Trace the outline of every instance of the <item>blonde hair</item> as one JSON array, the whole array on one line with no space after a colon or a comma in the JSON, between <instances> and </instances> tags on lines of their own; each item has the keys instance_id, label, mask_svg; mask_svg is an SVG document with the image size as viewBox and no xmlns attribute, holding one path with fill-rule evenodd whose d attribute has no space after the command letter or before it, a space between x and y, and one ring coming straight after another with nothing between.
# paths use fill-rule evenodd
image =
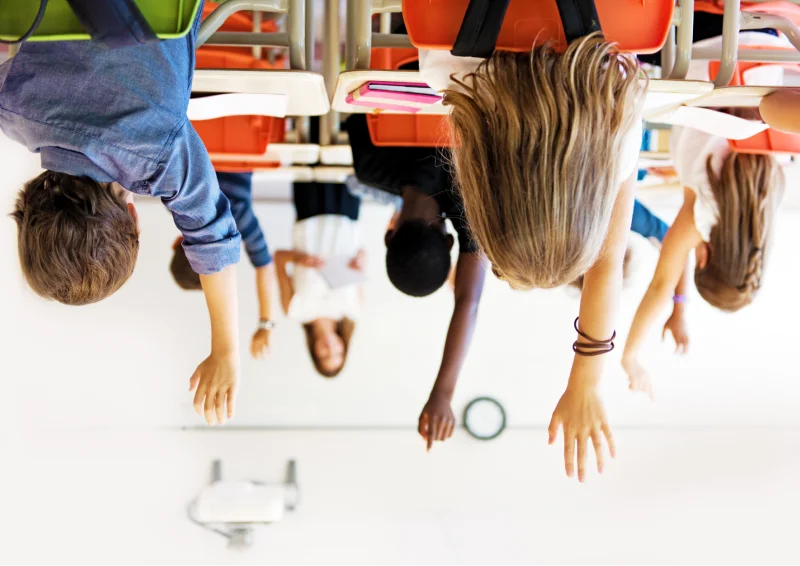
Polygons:
<instances>
[{"instance_id":1,"label":"blonde hair","mask_svg":"<svg viewBox=\"0 0 800 566\"><path fill-rule=\"evenodd\" d=\"M619 164L623 138L639 117L645 87L640 84L638 64L634 58L621 54L616 47L595 34L572 42L564 53L557 53L551 44L537 46L529 53L497 51L463 82L456 80L460 88L445 91L444 104L452 106L451 121L455 143L451 153L457 182L473 237L493 264L493 271L515 288L553 287L570 282L589 269L601 253L618 189Z\"/></svg>"},{"instance_id":2,"label":"blonde hair","mask_svg":"<svg viewBox=\"0 0 800 566\"><path fill-rule=\"evenodd\" d=\"M305 333L308 350L314 366L317 372L324 377L329 378L334 378L342 371L345 365L349 351L350 342L355 330L355 321L347 317L345 317L336 322L336 334L342 339L344 347L343 360L341 366L332 370L326 369L316 352L314 346L314 336L313 323L304 323L303 328Z\"/></svg>"},{"instance_id":3,"label":"blonde hair","mask_svg":"<svg viewBox=\"0 0 800 566\"><path fill-rule=\"evenodd\" d=\"M711 230L709 241L710 251L708 261L703 269L695 268L695 283L699 293L709 304L725 311L734 312L751 303L761 285L765 260L771 241L771 233L774 215L784 192L784 176L781 168L773 156L736 153L732 153L724 159L719 175L714 172L711 165L712 157L708 158L706 165L711 189L719 211L719 221Z\"/></svg>"}]
</instances>

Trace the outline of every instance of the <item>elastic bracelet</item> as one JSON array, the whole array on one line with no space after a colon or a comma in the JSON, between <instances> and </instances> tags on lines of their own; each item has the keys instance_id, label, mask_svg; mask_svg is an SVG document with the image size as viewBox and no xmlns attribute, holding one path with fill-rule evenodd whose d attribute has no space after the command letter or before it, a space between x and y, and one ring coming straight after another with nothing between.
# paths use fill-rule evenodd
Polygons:
<instances>
[{"instance_id":1,"label":"elastic bracelet","mask_svg":"<svg viewBox=\"0 0 800 566\"><path fill-rule=\"evenodd\" d=\"M687 296L683 294L675 294L673 297L673 302L677 304L683 304L687 302Z\"/></svg>"},{"instance_id":2,"label":"elastic bracelet","mask_svg":"<svg viewBox=\"0 0 800 566\"><path fill-rule=\"evenodd\" d=\"M588 342L575 341L572 346L573 352L577 355L588 357L602 355L613 351L615 347L614 340L616 336L616 331L614 331L610 339L606 340L598 340L591 337L580 330L578 324L580 318L576 318L574 322L574 328L580 337L588 341Z\"/></svg>"}]
</instances>

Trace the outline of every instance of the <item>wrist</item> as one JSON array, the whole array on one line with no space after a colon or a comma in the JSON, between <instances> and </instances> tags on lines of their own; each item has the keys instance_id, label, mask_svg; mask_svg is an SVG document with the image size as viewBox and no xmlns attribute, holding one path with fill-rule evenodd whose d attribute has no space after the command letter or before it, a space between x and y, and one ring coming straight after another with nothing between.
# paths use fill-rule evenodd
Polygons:
<instances>
[{"instance_id":1,"label":"wrist","mask_svg":"<svg viewBox=\"0 0 800 566\"><path fill-rule=\"evenodd\" d=\"M431 392L430 398L439 397L451 401L454 395L454 387L450 386L442 386L435 384Z\"/></svg>"}]
</instances>

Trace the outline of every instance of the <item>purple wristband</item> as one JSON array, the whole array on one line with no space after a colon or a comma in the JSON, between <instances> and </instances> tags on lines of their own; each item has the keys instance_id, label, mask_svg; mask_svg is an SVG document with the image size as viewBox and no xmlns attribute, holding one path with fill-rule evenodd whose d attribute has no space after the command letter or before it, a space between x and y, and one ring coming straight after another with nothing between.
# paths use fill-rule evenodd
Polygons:
<instances>
[{"instance_id":1,"label":"purple wristband","mask_svg":"<svg viewBox=\"0 0 800 566\"><path fill-rule=\"evenodd\" d=\"M680 294L675 294L673 297L673 302L677 304L683 304L687 302L687 298L686 295Z\"/></svg>"}]
</instances>

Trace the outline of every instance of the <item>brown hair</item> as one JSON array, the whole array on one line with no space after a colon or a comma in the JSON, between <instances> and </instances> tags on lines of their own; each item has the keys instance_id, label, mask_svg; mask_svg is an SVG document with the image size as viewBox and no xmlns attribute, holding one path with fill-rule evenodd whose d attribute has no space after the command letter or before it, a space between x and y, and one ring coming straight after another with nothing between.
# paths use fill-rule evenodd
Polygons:
<instances>
[{"instance_id":1,"label":"brown hair","mask_svg":"<svg viewBox=\"0 0 800 566\"><path fill-rule=\"evenodd\" d=\"M710 155L706 164L708 178L719 213L718 223L711 230L709 241L710 252L705 268L695 268L695 284L700 294L709 304L725 311L733 312L751 303L761 284L766 256L771 242L771 233L775 212L784 192L784 177L780 166L773 156L738 153L733 152L725 158L719 174L713 172Z\"/></svg>"},{"instance_id":2,"label":"brown hair","mask_svg":"<svg viewBox=\"0 0 800 566\"><path fill-rule=\"evenodd\" d=\"M303 326L305 332L307 345L312 361L317 372L324 377L329 378L334 378L342 371L346 363L350 341L355 329L355 321L347 317L344 317L336 323L336 333L342 340L344 345L343 360L342 365L337 369L330 371L323 367L320 360L316 354L314 347L313 323L305 323Z\"/></svg>"},{"instance_id":3,"label":"brown hair","mask_svg":"<svg viewBox=\"0 0 800 566\"><path fill-rule=\"evenodd\" d=\"M184 290L202 290L202 284L199 276L192 268L189 262L182 245L179 244L175 246L172 260L170 264L170 271L177 284Z\"/></svg>"},{"instance_id":4,"label":"brown hair","mask_svg":"<svg viewBox=\"0 0 800 566\"><path fill-rule=\"evenodd\" d=\"M554 287L574 280L592 266L602 250L618 189L619 157L622 151L622 139L639 118L644 93L636 60L619 52L616 47L595 34L572 42L564 53L558 53L548 44L534 47L530 53L497 51L463 82L454 79L460 88L446 90L444 104L452 106L451 121L454 139L459 141L452 150L456 181L463 198L466 217L474 238L492 263L497 274L514 288Z\"/></svg>"},{"instance_id":5,"label":"brown hair","mask_svg":"<svg viewBox=\"0 0 800 566\"><path fill-rule=\"evenodd\" d=\"M46 171L26 184L18 196L12 216L18 225L18 251L22 272L29 285L40 296L70 305L83 305L93 303L111 295L126 282L134 270L139 247L137 226L125 203L113 193L108 186L87 178Z\"/></svg>"}]
</instances>

